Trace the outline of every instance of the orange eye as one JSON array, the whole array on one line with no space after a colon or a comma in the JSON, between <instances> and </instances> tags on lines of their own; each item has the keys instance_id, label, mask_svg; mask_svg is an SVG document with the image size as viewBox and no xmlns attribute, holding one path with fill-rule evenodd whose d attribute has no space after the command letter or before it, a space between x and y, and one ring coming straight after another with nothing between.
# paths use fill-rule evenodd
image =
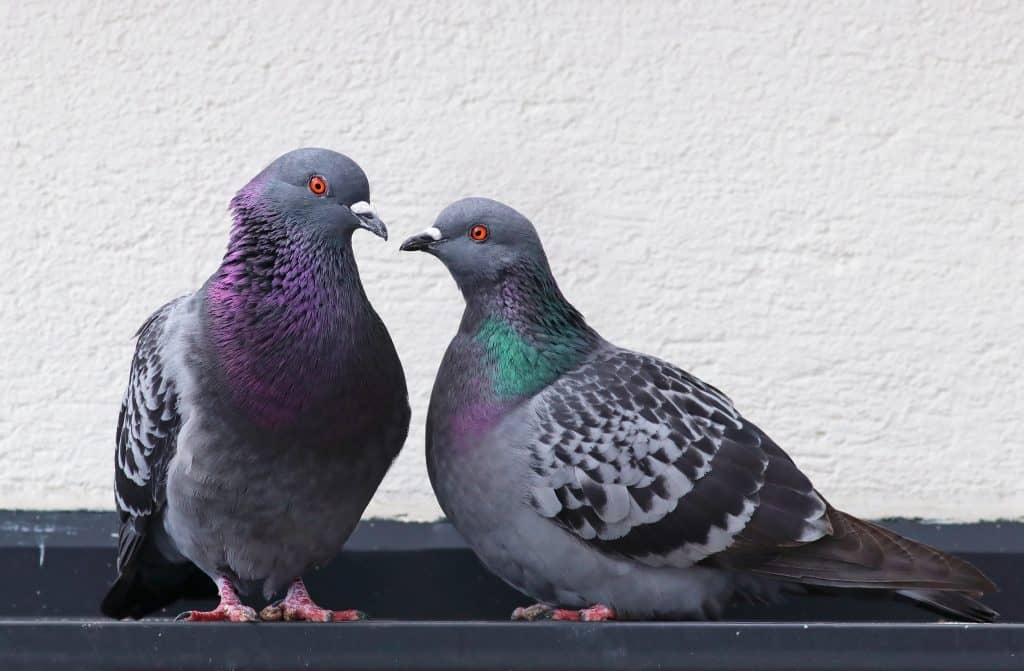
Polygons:
<instances>
[{"instance_id":1,"label":"orange eye","mask_svg":"<svg viewBox=\"0 0 1024 671\"><path fill-rule=\"evenodd\" d=\"M489 236L489 232L486 226L480 225L474 225L470 230L470 236L474 241L481 242L485 241Z\"/></svg>"},{"instance_id":2,"label":"orange eye","mask_svg":"<svg viewBox=\"0 0 1024 671\"><path fill-rule=\"evenodd\" d=\"M324 195L328 189L327 181L322 177L318 175L315 175L310 178L308 185L311 192L319 196Z\"/></svg>"}]
</instances>

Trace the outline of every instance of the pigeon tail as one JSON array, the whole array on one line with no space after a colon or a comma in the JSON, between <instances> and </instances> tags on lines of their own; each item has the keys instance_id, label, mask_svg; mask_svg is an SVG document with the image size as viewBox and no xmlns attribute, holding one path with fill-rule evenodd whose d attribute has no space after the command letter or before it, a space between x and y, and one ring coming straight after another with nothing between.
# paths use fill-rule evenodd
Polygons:
<instances>
[{"instance_id":1,"label":"pigeon tail","mask_svg":"<svg viewBox=\"0 0 1024 671\"><path fill-rule=\"evenodd\" d=\"M986 623L995 621L999 616L998 612L988 607L969 594L964 592L935 590L899 590L897 593L920 604L950 615L961 621L965 621Z\"/></svg>"},{"instance_id":2,"label":"pigeon tail","mask_svg":"<svg viewBox=\"0 0 1024 671\"><path fill-rule=\"evenodd\" d=\"M891 590L920 603L971 621L992 621L998 614L975 600L980 596L997 589L990 579L970 563L921 543L911 540L882 527L859 519L830 507L827 514L834 532L814 542L785 550L772 559L751 569L757 573L804 584L824 587Z\"/></svg>"},{"instance_id":3,"label":"pigeon tail","mask_svg":"<svg viewBox=\"0 0 1024 671\"><path fill-rule=\"evenodd\" d=\"M121 574L110 588L100 605L101 614L114 619L139 619L182 598L206 598L216 594L211 581L193 564L168 564L160 566L147 565L143 572L131 570Z\"/></svg>"}]
</instances>

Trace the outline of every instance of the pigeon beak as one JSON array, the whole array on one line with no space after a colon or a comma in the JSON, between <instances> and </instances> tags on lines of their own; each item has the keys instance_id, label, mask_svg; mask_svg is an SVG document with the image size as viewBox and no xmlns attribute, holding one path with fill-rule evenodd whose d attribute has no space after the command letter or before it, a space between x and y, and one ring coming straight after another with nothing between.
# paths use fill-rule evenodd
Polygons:
<instances>
[{"instance_id":1,"label":"pigeon beak","mask_svg":"<svg viewBox=\"0 0 1024 671\"><path fill-rule=\"evenodd\" d=\"M420 233L411 237L404 241L400 247L400 251L422 251L427 249L442 239L442 235L439 229L435 227L431 227Z\"/></svg>"},{"instance_id":2,"label":"pigeon beak","mask_svg":"<svg viewBox=\"0 0 1024 671\"><path fill-rule=\"evenodd\" d=\"M388 232L383 222L378 218L374 209L367 201L359 201L350 206L351 211L357 218L361 227L386 240L388 239Z\"/></svg>"}]
</instances>

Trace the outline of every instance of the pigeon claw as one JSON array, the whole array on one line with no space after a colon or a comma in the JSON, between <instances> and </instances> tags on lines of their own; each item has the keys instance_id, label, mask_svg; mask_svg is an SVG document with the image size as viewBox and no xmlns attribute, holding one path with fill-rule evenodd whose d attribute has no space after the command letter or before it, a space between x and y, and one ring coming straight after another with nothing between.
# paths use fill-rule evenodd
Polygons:
<instances>
[{"instance_id":1,"label":"pigeon claw","mask_svg":"<svg viewBox=\"0 0 1024 671\"><path fill-rule=\"evenodd\" d=\"M253 608L242 605L221 605L210 611L200 611L194 610L182 612L174 620L192 622L255 622L259 619L256 612Z\"/></svg>"}]
</instances>

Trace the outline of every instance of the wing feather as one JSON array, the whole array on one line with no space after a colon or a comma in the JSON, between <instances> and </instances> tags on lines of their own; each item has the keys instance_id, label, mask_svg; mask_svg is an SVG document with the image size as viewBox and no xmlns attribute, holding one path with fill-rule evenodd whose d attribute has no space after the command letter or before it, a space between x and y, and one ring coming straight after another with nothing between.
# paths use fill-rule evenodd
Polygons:
<instances>
[{"instance_id":1,"label":"wing feather","mask_svg":"<svg viewBox=\"0 0 1024 671\"><path fill-rule=\"evenodd\" d=\"M814 540L829 532L824 502L790 459L759 429L742 418L724 394L666 362L639 353L609 349L541 392L531 403L537 425L530 447L535 480L529 497L537 512L605 551L627 556L651 565L685 567L738 546L742 549L788 546Z\"/></svg>"},{"instance_id":2,"label":"wing feather","mask_svg":"<svg viewBox=\"0 0 1024 671\"><path fill-rule=\"evenodd\" d=\"M115 497L121 520L118 548L118 570L123 573L140 552L151 518L165 503L167 465L175 450L180 421L177 392L173 379L165 370L166 322L180 298L165 305L148 319L139 330L127 388L123 398L116 432Z\"/></svg>"},{"instance_id":3,"label":"wing feather","mask_svg":"<svg viewBox=\"0 0 1024 671\"><path fill-rule=\"evenodd\" d=\"M608 348L538 394L529 406L536 423L529 444L534 478L530 498L537 512L601 551L630 558L650 566L684 568L696 563L755 572L764 576L818 586L898 590L905 596L966 619L991 620L996 614L975 599L995 587L988 578L967 562L831 508L784 451L757 427L744 419L722 393L668 363L645 355Z\"/></svg>"}]
</instances>

